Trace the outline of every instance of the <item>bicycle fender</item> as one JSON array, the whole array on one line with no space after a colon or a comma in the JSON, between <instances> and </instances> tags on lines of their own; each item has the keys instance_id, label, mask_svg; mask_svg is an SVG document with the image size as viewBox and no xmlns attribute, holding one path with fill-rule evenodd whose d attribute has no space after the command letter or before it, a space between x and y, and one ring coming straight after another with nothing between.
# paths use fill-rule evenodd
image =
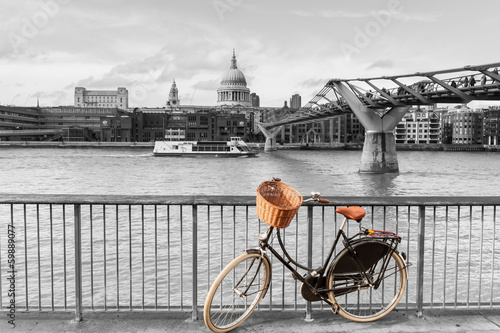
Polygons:
<instances>
[{"instance_id":1,"label":"bicycle fender","mask_svg":"<svg viewBox=\"0 0 500 333\"><path fill-rule=\"evenodd\" d=\"M246 252L248 254L258 254L262 253L261 249L259 248L253 248L251 249L246 249L245 253Z\"/></svg>"}]
</instances>

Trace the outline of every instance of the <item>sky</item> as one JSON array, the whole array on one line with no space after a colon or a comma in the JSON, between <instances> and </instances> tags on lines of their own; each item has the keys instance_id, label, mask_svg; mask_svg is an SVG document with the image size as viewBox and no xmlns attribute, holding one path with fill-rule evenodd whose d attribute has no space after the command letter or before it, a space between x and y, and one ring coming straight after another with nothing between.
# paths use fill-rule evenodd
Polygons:
<instances>
[{"instance_id":1,"label":"sky","mask_svg":"<svg viewBox=\"0 0 500 333\"><path fill-rule=\"evenodd\" d=\"M302 104L306 104L331 78L350 78L405 74L500 62L500 42L497 34L500 9L500 2L493 0L464 1L460 0L308 0L134 0L0 0L0 105L35 106L38 99L41 106L74 105L74 87L111 90L125 86L129 91L129 107L164 107L172 82L175 78L182 105L216 105L218 89L222 75L229 69L233 48L236 53L239 69L245 74L249 90L260 96L261 106L280 107L295 93L302 95Z\"/></svg>"}]
</instances>

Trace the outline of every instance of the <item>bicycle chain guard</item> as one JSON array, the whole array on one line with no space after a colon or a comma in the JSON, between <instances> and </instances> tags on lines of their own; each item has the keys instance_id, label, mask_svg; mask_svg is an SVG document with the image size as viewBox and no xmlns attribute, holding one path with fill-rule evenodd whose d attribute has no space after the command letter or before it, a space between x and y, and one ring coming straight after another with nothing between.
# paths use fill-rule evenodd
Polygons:
<instances>
[{"instance_id":1,"label":"bicycle chain guard","mask_svg":"<svg viewBox=\"0 0 500 333\"><path fill-rule=\"evenodd\" d=\"M312 291L307 285L303 283L301 286L301 294L304 299L311 302L316 301L320 301L324 299L319 295L315 295ZM319 277L319 276L311 279L310 284L318 289L324 289L326 285L326 276ZM324 297L327 297L325 293Z\"/></svg>"}]
</instances>

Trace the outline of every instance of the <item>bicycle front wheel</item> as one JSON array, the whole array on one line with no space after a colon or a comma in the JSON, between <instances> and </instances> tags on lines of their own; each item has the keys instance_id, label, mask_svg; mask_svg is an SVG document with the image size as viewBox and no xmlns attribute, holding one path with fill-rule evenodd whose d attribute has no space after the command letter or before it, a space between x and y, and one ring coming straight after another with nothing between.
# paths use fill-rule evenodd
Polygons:
<instances>
[{"instance_id":1,"label":"bicycle front wheel","mask_svg":"<svg viewBox=\"0 0 500 333\"><path fill-rule=\"evenodd\" d=\"M329 293L329 298L332 303L336 304L338 313L347 319L358 322L368 322L380 319L393 310L403 295L406 286L407 274L405 263L396 250L391 253L391 248L387 243L376 240L365 240L352 245L366 274L362 273L352 256L346 248L337 256L330 267L327 282L328 288L335 290Z\"/></svg>"},{"instance_id":2,"label":"bicycle front wheel","mask_svg":"<svg viewBox=\"0 0 500 333\"><path fill-rule=\"evenodd\" d=\"M253 253L247 252L234 259L226 266L217 277L210 289L207 295L204 308L204 320L207 327L215 332L227 332L239 326L246 320L256 307L267 291L271 278L271 266L268 257L258 252Z\"/></svg>"}]
</instances>

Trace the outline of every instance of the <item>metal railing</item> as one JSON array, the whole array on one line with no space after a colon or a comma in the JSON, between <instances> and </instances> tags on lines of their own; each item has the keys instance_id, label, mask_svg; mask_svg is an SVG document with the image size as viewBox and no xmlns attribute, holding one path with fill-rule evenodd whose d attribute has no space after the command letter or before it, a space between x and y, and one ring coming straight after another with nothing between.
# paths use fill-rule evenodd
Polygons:
<instances>
[{"instance_id":1,"label":"metal railing","mask_svg":"<svg viewBox=\"0 0 500 333\"><path fill-rule=\"evenodd\" d=\"M191 196L137 196L7 195L0 195L0 306L2 311L24 311L74 312L78 321L86 311L192 311L192 319L197 319L209 286L221 269L233 258L247 248L258 246L257 235L268 226L255 217L255 197ZM417 310L420 314L425 308L500 308L500 224L497 214L500 197L325 197L331 200L331 205L308 204L300 209L296 219L282 235L289 253L303 263L319 264L323 259L342 220L334 211L337 206L362 205L368 212L361 224L366 227L395 231L404 238L398 249L407 253L410 264L407 289L397 308ZM307 304L300 296L300 285L278 261L272 259L274 266L271 289L259 306L259 310L296 309L311 311L328 307L320 303ZM354 234L359 225L351 222L348 232Z\"/></svg>"}]
</instances>

